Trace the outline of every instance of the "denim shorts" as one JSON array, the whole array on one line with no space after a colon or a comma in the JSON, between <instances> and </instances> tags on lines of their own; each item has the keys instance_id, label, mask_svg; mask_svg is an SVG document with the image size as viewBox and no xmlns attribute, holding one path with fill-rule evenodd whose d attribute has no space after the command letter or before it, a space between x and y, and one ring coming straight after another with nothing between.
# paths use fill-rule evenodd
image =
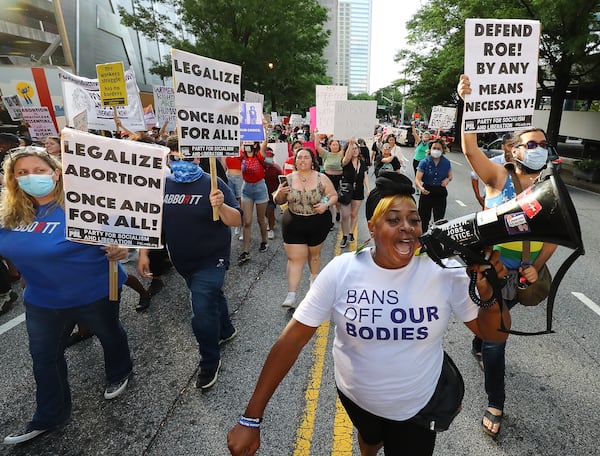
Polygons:
<instances>
[{"instance_id":1,"label":"denim shorts","mask_svg":"<svg viewBox=\"0 0 600 456\"><path fill-rule=\"evenodd\" d=\"M228 180L228 184L234 194L235 198L237 199L241 198L241 191L243 183L243 179L241 174L229 174L228 172L227 176Z\"/></svg>"},{"instance_id":2,"label":"denim shorts","mask_svg":"<svg viewBox=\"0 0 600 456\"><path fill-rule=\"evenodd\" d=\"M264 178L258 182L254 183L249 183L244 180L242 187L242 200L252 201L257 204L267 203L269 200L267 187Z\"/></svg>"}]
</instances>

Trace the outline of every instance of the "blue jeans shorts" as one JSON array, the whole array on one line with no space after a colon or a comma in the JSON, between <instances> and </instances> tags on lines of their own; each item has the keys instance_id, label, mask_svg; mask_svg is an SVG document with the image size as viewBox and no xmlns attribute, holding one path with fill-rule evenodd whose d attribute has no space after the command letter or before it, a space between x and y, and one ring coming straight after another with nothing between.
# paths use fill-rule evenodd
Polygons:
<instances>
[{"instance_id":1,"label":"blue jeans shorts","mask_svg":"<svg viewBox=\"0 0 600 456\"><path fill-rule=\"evenodd\" d=\"M252 183L244 182L242 186L242 199L245 200L252 201L257 204L267 203L269 200L267 187L264 178L258 182Z\"/></svg>"}]
</instances>

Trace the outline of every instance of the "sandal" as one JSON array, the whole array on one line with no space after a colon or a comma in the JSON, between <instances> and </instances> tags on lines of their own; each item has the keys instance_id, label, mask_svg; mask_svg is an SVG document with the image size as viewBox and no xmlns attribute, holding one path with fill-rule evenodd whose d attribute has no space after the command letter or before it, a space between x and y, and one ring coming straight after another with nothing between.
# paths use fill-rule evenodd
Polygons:
<instances>
[{"instance_id":1,"label":"sandal","mask_svg":"<svg viewBox=\"0 0 600 456\"><path fill-rule=\"evenodd\" d=\"M484 372L484 366L482 357L482 353L474 348L472 348L471 352L474 357L476 360L482 372L483 370Z\"/></svg>"},{"instance_id":2,"label":"sandal","mask_svg":"<svg viewBox=\"0 0 600 456\"><path fill-rule=\"evenodd\" d=\"M492 429L498 423L498 428L497 432L494 432L487 427L482 420L482 428L485 433L492 437L493 441L497 439L501 429L500 425L504 417L504 413L502 411L500 415L494 415L488 408L484 413L484 418L486 418L492 423Z\"/></svg>"}]
</instances>

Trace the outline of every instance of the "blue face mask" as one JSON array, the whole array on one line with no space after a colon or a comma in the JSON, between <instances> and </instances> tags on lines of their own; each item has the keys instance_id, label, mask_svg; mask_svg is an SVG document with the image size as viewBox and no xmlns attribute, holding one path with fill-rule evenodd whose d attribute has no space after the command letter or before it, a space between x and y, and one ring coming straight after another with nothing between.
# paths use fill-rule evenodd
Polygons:
<instances>
[{"instance_id":1,"label":"blue face mask","mask_svg":"<svg viewBox=\"0 0 600 456\"><path fill-rule=\"evenodd\" d=\"M18 177L17 180L19 187L27 194L34 197L42 197L46 196L55 189L55 183L52 175L42 174L29 174L29 175Z\"/></svg>"},{"instance_id":2,"label":"blue face mask","mask_svg":"<svg viewBox=\"0 0 600 456\"><path fill-rule=\"evenodd\" d=\"M271 157L265 157L264 162L267 164L273 164L274 162L273 158Z\"/></svg>"},{"instance_id":3,"label":"blue face mask","mask_svg":"<svg viewBox=\"0 0 600 456\"><path fill-rule=\"evenodd\" d=\"M526 149L523 160L519 160L523 165L532 170L540 170L545 166L548 159L548 149L539 146L533 149Z\"/></svg>"},{"instance_id":4,"label":"blue face mask","mask_svg":"<svg viewBox=\"0 0 600 456\"><path fill-rule=\"evenodd\" d=\"M172 161L170 165L172 172L172 178L177 182L184 183L188 183L193 182L197 180L203 175L203 171L201 167L197 163L183 160L178 161Z\"/></svg>"}]
</instances>

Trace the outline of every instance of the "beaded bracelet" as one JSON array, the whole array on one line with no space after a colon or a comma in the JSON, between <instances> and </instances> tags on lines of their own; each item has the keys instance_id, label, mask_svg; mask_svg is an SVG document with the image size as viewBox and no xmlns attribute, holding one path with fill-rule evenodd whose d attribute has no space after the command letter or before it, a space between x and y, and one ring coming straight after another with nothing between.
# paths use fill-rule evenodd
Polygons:
<instances>
[{"instance_id":1,"label":"beaded bracelet","mask_svg":"<svg viewBox=\"0 0 600 456\"><path fill-rule=\"evenodd\" d=\"M241 425L246 427L259 429L260 427L260 423L262 422L262 418L258 418L246 417L242 415L239 419L238 423Z\"/></svg>"}]
</instances>

